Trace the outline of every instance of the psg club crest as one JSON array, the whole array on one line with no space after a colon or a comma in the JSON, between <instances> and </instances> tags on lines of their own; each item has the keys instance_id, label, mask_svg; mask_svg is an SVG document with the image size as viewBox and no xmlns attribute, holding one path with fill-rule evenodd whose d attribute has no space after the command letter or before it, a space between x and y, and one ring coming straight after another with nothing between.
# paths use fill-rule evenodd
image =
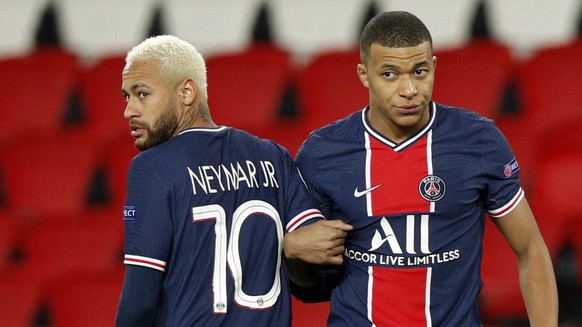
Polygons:
<instances>
[{"instance_id":1,"label":"psg club crest","mask_svg":"<svg viewBox=\"0 0 582 327\"><path fill-rule=\"evenodd\" d=\"M435 202L440 200L445 194L446 190L446 186L443 180L439 177L435 175L428 175L421 180L419 184L419 192L422 197L426 200L431 202Z\"/></svg>"}]
</instances>

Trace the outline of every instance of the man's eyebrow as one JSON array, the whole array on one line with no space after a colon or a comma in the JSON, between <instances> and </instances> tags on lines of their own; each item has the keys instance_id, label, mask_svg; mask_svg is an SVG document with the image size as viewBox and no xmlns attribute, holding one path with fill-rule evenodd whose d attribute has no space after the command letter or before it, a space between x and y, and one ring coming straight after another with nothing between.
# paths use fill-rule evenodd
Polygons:
<instances>
[{"instance_id":1,"label":"man's eyebrow","mask_svg":"<svg viewBox=\"0 0 582 327\"><path fill-rule=\"evenodd\" d=\"M415 65L415 67L427 65L428 64L428 60L422 60L422 61L415 63L414 67Z\"/></svg>"},{"instance_id":2,"label":"man's eyebrow","mask_svg":"<svg viewBox=\"0 0 582 327\"><path fill-rule=\"evenodd\" d=\"M131 86L129 91L132 92L141 87L145 87L149 86L147 84L142 82L139 82ZM121 90L123 94L128 94L128 93L122 86Z\"/></svg>"},{"instance_id":3,"label":"man's eyebrow","mask_svg":"<svg viewBox=\"0 0 582 327\"><path fill-rule=\"evenodd\" d=\"M400 66L393 64L383 64L381 68L390 68L395 69L400 68Z\"/></svg>"},{"instance_id":4,"label":"man's eyebrow","mask_svg":"<svg viewBox=\"0 0 582 327\"><path fill-rule=\"evenodd\" d=\"M399 65L394 64L390 64L384 63L381 68L383 69L387 68L394 69L399 69L403 68ZM428 64L428 62L427 60L424 60L414 63L413 68L416 68L420 66L424 66Z\"/></svg>"},{"instance_id":5,"label":"man's eyebrow","mask_svg":"<svg viewBox=\"0 0 582 327\"><path fill-rule=\"evenodd\" d=\"M147 84L142 82L137 82L139 83L134 84L130 87L130 91L134 91L140 87L147 87Z\"/></svg>"}]
</instances>

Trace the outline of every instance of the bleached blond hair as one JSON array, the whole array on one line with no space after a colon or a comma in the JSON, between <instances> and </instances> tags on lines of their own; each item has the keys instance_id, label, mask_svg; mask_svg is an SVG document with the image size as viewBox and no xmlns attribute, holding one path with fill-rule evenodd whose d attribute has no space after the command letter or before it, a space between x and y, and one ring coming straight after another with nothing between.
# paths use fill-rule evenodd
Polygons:
<instances>
[{"instance_id":1,"label":"bleached blond hair","mask_svg":"<svg viewBox=\"0 0 582 327\"><path fill-rule=\"evenodd\" d=\"M175 36L169 35L161 35L148 38L129 51L125 59L126 63L137 60L139 61L160 60L160 75L168 81L177 83L190 77L195 83L198 91L207 99L207 82L206 65L203 57L193 45Z\"/></svg>"}]
</instances>

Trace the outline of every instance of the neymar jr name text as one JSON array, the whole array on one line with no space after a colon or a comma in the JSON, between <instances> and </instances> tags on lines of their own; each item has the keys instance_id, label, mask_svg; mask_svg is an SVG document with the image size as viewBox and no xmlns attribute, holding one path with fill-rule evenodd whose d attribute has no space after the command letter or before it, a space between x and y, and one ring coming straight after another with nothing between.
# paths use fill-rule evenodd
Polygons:
<instances>
[{"instance_id":1,"label":"neymar jr name text","mask_svg":"<svg viewBox=\"0 0 582 327\"><path fill-rule=\"evenodd\" d=\"M211 194L219 192L232 191L237 190L242 187L251 188L279 188L275 167L270 161L260 161L257 163L249 160L242 162L233 162L216 166L210 165L204 165L192 168L187 166L187 169L191 182L194 195L201 194Z\"/></svg>"}]
</instances>

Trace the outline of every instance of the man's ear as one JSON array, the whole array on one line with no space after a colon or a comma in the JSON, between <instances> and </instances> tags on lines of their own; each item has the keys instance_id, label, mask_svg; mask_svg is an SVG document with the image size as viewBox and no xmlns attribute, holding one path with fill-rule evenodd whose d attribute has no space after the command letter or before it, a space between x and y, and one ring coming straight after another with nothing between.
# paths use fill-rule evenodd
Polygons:
<instances>
[{"instance_id":1,"label":"man's ear","mask_svg":"<svg viewBox=\"0 0 582 327\"><path fill-rule=\"evenodd\" d=\"M369 85L367 73L366 66L362 64L358 64L357 67L357 74L362 84L367 88L369 88Z\"/></svg>"},{"instance_id":2,"label":"man's ear","mask_svg":"<svg viewBox=\"0 0 582 327\"><path fill-rule=\"evenodd\" d=\"M188 106L193 104L194 102L195 96L196 98L197 88L195 82L191 79L185 79L180 85L180 95L183 103Z\"/></svg>"}]
</instances>

